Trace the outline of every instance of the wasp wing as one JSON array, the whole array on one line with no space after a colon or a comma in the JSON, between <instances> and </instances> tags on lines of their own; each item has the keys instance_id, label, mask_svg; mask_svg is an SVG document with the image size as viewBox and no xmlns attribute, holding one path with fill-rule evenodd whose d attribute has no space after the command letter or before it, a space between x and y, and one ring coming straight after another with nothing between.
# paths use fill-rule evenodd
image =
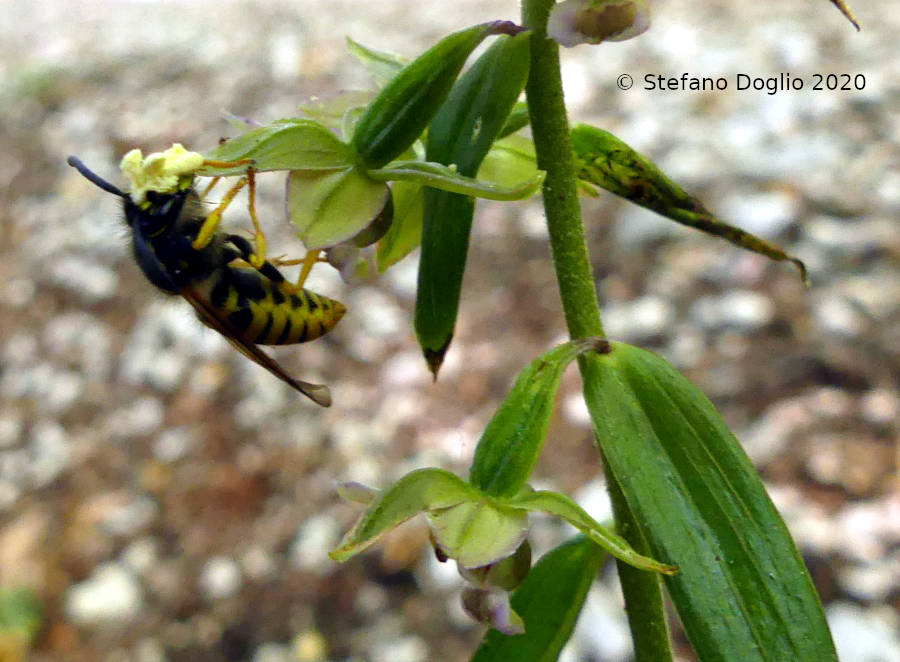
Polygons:
<instances>
[{"instance_id":1,"label":"wasp wing","mask_svg":"<svg viewBox=\"0 0 900 662\"><path fill-rule=\"evenodd\" d=\"M239 351L245 356L256 363L318 404L324 407L330 407L332 400L328 386L294 379L272 358L260 349L256 344L245 341L240 336L240 332L223 316L219 310L210 305L209 301L189 286L180 291L180 295L188 301L195 309L202 322L222 335Z\"/></svg>"}]
</instances>

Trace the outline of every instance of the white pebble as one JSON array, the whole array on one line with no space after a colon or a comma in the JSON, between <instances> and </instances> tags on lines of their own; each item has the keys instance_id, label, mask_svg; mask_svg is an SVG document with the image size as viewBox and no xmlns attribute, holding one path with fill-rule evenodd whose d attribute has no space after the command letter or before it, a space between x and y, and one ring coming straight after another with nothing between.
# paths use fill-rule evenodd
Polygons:
<instances>
[{"instance_id":1,"label":"white pebble","mask_svg":"<svg viewBox=\"0 0 900 662\"><path fill-rule=\"evenodd\" d=\"M318 515L308 519L302 524L291 548L290 556L295 566L305 570L322 570L332 562L327 553L338 543L340 531L334 519L326 515Z\"/></svg>"},{"instance_id":2,"label":"white pebble","mask_svg":"<svg viewBox=\"0 0 900 662\"><path fill-rule=\"evenodd\" d=\"M236 594L241 587L242 579L240 568L236 562L229 558L220 556L211 558L203 567L199 581L200 588L207 599L212 600L227 598Z\"/></svg>"},{"instance_id":3,"label":"white pebble","mask_svg":"<svg viewBox=\"0 0 900 662\"><path fill-rule=\"evenodd\" d=\"M871 662L900 662L900 638L897 633L900 625L896 614L878 614L847 603L834 603L826 609L827 618L836 646L839 659L848 661Z\"/></svg>"},{"instance_id":4,"label":"white pebble","mask_svg":"<svg viewBox=\"0 0 900 662\"><path fill-rule=\"evenodd\" d=\"M126 621L136 616L140 610L143 602L141 586L136 578L119 563L107 563L98 566L88 579L69 588L65 597L65 610L69 618L76 624L88 625L106 622Z\"/></svg>"}]
</instances>

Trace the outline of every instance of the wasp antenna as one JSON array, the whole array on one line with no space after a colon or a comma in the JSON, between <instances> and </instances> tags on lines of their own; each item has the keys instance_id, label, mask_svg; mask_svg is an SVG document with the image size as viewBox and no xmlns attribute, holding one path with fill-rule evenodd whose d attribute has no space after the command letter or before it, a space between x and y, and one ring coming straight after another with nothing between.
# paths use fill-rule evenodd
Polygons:
<instances>
[{"instance_id":1,"label":"wasp antenna","mask_svg":"<svg viewBox=\"0 0 900 662\"><path fill-rule=\"evenodd\" d=\"M74 156L67 157L67 163L78 171L81 175L100 188L119 197L127 198L128 196L119 188L103 179L98 175L91 171L81 160Z\"/></svg>"}]
</instances>

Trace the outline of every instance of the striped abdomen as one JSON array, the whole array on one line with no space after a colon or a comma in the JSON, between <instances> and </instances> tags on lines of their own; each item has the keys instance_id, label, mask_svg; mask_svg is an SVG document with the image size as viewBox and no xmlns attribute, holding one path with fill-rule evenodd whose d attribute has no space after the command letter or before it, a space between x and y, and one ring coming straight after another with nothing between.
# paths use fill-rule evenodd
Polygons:
<instances>
[{"instance_id":1,"label":"striped abdomen","mask_svg":"<svg viewBox=\"0 0 900 662\"><path fill-rule=\"evenodd\" d=\"M194 284L194 288L205 296L222 318L227 320L245 343L269 345L295 344L313 340L325 334L335 327L346 312L345 306L339 302L305 289L290 294L272 280L253 268L227 266L216 270L205 279Z\"/></svg>"}]
</instances>

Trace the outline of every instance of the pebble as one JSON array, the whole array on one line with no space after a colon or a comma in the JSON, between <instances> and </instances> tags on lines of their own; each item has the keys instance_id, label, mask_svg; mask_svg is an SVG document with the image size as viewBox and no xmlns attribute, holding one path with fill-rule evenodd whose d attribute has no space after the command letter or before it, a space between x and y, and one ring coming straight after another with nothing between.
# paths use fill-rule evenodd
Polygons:
<instances>
[{"instance_id":1,"label":"pebble","mask_svg":"<svg viewBox=\"0 0 900 662\"><path fill-rule=\"evenodd\" d=\"M154 456L162 462L172 463L182 459L190 452L197 442L195 430L184 426L166 428L160 432L155 439L153 445Z\"/></svg>"},{"instance_id":2,"label":"pebble","mask_svg":"<svg viewBox=\"0 0 900 662\"><path fill-rule=\"evenodd\" d=\"M147 396L138 399L126 407L111 412L105 422L105 431L112 439L121 440L147 435L153 433L162 425L165 415L165 407L159 398Z\"/></svg>"},{"instance_id":3,"label":"pebble","mask_svg":"<svg viewBox=\"0 0 900 662\"><path fill-rule=\"evenodd\" d=\"M64 606L66 614L77 625L94 625L127 621L137 616L143 605L143 596L140 584L133 574L121 564L114 562L98 565L89 578L70 587L64 596Z\"/></svg>"},{"instance_id":4,"label":"pebble","mask_svg":"<svg viewBox=\"0 0 900 662\"><path fill-rule=\"evenodd\" d=\"M143 575L152 569L158 559L158 544L153 538L145 537L136 540L128 545L121 553L121 560L125 564L135 573L139 575Z\"/></svg>"},{"instance_id":5,"label":"pebble","mask_svg":"<svg viewBox=\"0 0 900 662\"><path fill-rule=\"evenodd\" d=\"M763 294L747 290L736 290L721 295L700 297L694 301L690 310L691 316L702 328L711 330L729 327L746 332L751 332L763 327L771 322L775 314L775 308L770 298Z\"/></svg>"},{"instance_id":6,"label":"pebble","mask_svg":"<svg viewBox=\"0 0 900 662\"><path fill-rule=\"evenodd\" d=\"M574 659L585 659L589 657L605 660L628 660L632 650L631 637L622 603L622 597L610 585L613 579L604 580L602 587L597 581L589 591L577 623L567 647L573 651Z\"/></svg>"},{"instance_id":7,"label":"pebble","mask_svg":"<svg viewBox=\"0 0 900 662\"><path fill-rule=\"evenodd\" d=\"M826 613L839 658L848 662L900 662L900 620L895 612L891 614L884 610L865 610L855 605L844 602L836 602L826 607Z\"/></svg>"},{"instance_id":8,"label":"pebble","mask_svg":"<svg viewBox=\"0 0 900 662\"><path fill-rule=\"evenodd\" d=\"M885 603L889 601L890 595L900 584L900 563L897 558L887 558L877 559L869 563L860 563L847 565L838 572L838 580L840 584L848 594L860 600L870 603Z\"/></svg>"},{"instance_id":9,"label":"pebble","mask_svg":"<svg viewBox=\"0 0 900 662\"><path fill-rule=\"evenodd\" d=\"M812 306L812 312L820 334L828 334L848 338L856 337L865 329L866 321L858 309L844 297L830 292L817 297Z\"/></svg>"},{"instance_id":10,"label":"pebble","mask_svg":"<svg viewBox=\"0 0 900 662\"><path fill-rule=\"evenodd\" d=\"M202 568L199 580L199 588L206 599L212 601L232 597L240 590L242 583L242 575L239 565L232 559L218 555L208 560Z\"/></svg>"},{"instance_id":11,"label":"pebble","mask_svg":"<svg viewBox=\"0 0 900 662\"><path fill-rule=\"evenodd\" d=\"M94 259L70 255L64 256L53 262L50 272L51 280L57 285L73 291L88 302L97 302L111 297L117 291L119 280L114 270L100 264Z\"/></svg>"},{"instance_id":12,"label":"pebble","mask_svg":"<svg viewBox=\"0 0 900 662\"><path fill-rule=\"evenodd\" d=\"M405 635L391 640L375 642L371 648L371 662L422 662L429 659L429 648L423 639L414 635Z\"/></svg>"},{"instance_id":13,"label":"pebble","mask_svg":"<svg viewBox=\"0 0 900 662\"><path fill-rule=\"evenodd\" d=\"M253 662L295 662L291 658L291 651L289 646L282 644L271 642L266 642L257 647L252 659Z\"/></svg>"},{"instance_id":14,"label":"pebble","mask_svg":"<svg viewBox=\"0 0 900 662\"><path fill-rule=\"evenodd\" d=\"M647 295L630 302L624 303L615 303L604 307L603 318L605 327L610 337L629 341L634 341L651 338L664 333L673 323L676 315L672 303L667 299L651 295Z\"/></svg>"},{"instance_id":15,"label":"pebble","mask_svg":"<svg viewBox=\"0 0 900 662\"><path fill-rule=\"evenodd\" d=\"M742 228L746 231L764 238L774 237L786 230L795 222L799 211L799 201L796 196L783 191L768 191L764 192L743 192L730 194L719 203L718 208L723 219Z\"/></svg>"},{"instance_id":16,"label":"pebble","mask_svg":"<svg viewBox=\"0 0 900 662\"><path fill-rule=\"evenodd\" d=\"M66 469L71 452L72 445L68 433L58 422L50 420L43 420L36 423L30 435L28 475L34 487L41 487L50 484Z\"/></svg>"},{"instance_id":17,"label":"pebble","mask_svg":"<svg viewBox=\"0 0 900 662\"><path fill-rule=\"evenodd\" d=\"M301 569L320 572L333 568L333 562L327 554L336 545L340 538L341 531L336 521L328 515L317 515L306 520L301 526L295 538L290 551L290 557L295 566Z\"/></svg>"}]
</instances>

